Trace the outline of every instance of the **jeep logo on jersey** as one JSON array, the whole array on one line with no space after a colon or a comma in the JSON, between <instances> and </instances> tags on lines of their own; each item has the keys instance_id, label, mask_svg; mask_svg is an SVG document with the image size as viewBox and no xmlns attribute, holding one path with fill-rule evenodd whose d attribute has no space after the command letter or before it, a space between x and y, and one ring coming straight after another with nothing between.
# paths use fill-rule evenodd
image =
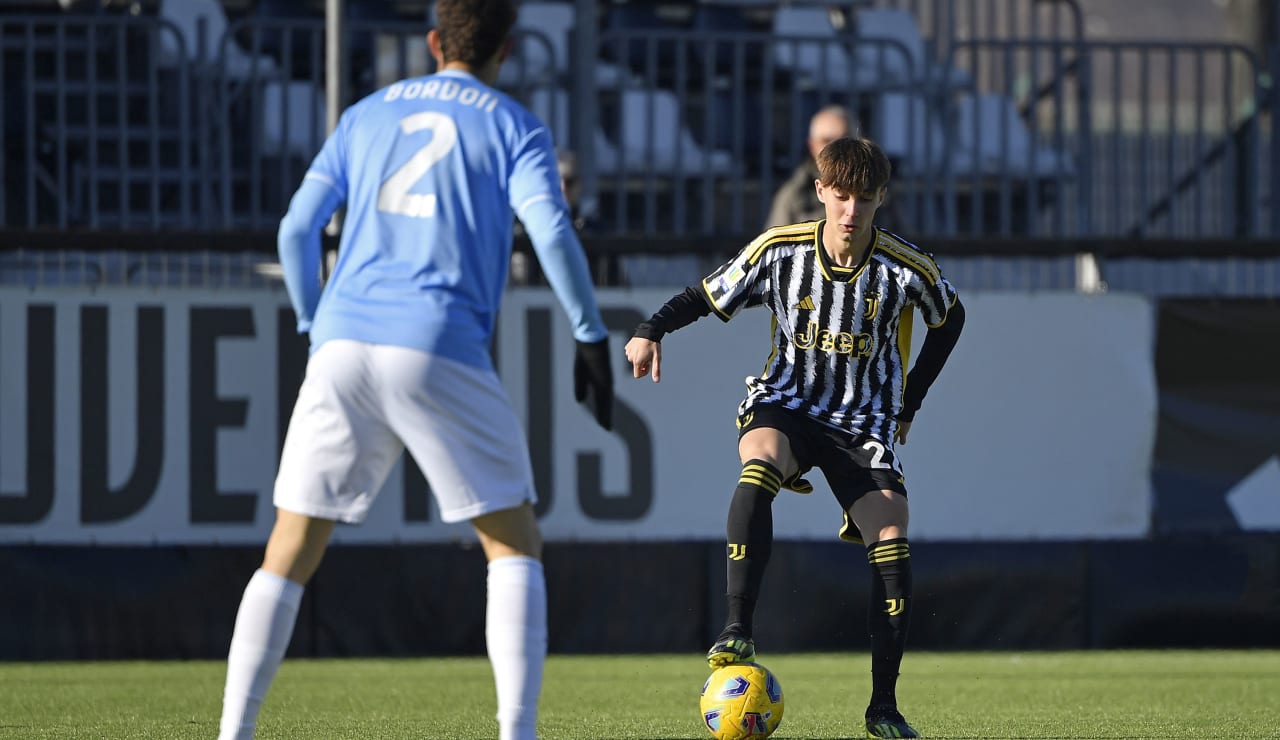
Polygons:
<instances>
[{"instance_id":1,"label":"jeep logo on jersey","mask_svg":"<svg viewBox=\"0 0 1280 740\"><path fill-rule=\"evenodd\" d=\"M862 357L871 356L872 336L866 333L854 334L847 332L835 332L825 329L819 329L816 321L809 321L805 332L795 335L794 344L799 348L805 350L816 349L820 351Z\"/></svg>"}]
</instances>

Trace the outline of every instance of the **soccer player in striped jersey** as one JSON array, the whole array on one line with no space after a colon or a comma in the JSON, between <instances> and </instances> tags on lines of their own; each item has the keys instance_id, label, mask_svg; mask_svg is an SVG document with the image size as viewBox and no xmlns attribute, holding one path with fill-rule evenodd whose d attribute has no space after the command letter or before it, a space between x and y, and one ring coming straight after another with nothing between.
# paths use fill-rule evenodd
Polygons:
<instances>
[{"instance_id":1,"label":"soccer player in striped jersey","mask_svg":"<svg viewBox=\"0 0 1280 740\"><path fill-rule=\"evenodd\" d=\"M891 166L879 146L865 138L841 138L827 145L818 155L817 197L824 207L825 219L769 229L695 287L676 295L637 330L624 349L635 376L660 380L662 336L711 313L727 322L745 308L764 305L774 316L771 352L763 373L747 379L747 393L737 412L741 473L730 505L727 524L728 619L706 658L712 667L754 659L753 612L772 546L772 504L780 488L806 493L813 487L801 477L814 467L823 472L843 512L840 538L865 545L870 566L872 597L868 609L873 685L864 723L869 737L919 737L897 709L896 687L912 605L907 492L895 445L906 442L915 414L958 339L964 320L964 306L929 254L872 224L885 197ZM918 309L928 329L919 357L907 373L913 315Z\"/></svg>"},{"instance_id":2,"label":"soccer player in striped jersey","mask_svg":"<svg viewBox=\"0 0 1280 740\"><path fill-rule=\"evenodd\" d=\"M542 122L492 85L507 51L516 13L513 0L437 0L428 45L440 68L434 75L397 82L350 106L312 163L279 226L279 253L299 332L310 334L311 354L285 441L275 488L276 520L261 567L251 578L240 604L229 652L220 738L252 738L260 705L289 645L303 588L320 563L336 521L361 523L395 462L406 448L422 470L445 522L471 521L488 563L485 637L496 685L500 740L533 740L547 644L546 595L539 529L531 506L536 497L525 434L492 365L490 342L509 268L514 213L524 224L544 272L570 318L578 348L574 363L575 396L593 401L597 422L609 429L613 394L606 330L561 186L551 136ZM336 267L322 291L318 281L321 229L344 202L347 209Z\"/></svg>"}]
</instances>

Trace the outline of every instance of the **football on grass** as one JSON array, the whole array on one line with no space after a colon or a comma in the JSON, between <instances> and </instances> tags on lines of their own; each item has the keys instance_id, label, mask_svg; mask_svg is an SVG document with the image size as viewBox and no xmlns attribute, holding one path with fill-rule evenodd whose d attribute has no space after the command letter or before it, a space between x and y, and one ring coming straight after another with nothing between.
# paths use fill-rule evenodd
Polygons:
<instances>
[{"instance_id":1,"label":"football on grass","mask_svg":"<svg viewBox=\"0 0 1280 740\"><path fill-rule=\"evenodd\" d=\"M702 690L700 705L704 725L716 740L745 740L749 738L766 738L776 730L783 717L784 700L781 685L771 671L757 663L735 663L718 668L708 678Z\"/></svg>"}]
</instances>

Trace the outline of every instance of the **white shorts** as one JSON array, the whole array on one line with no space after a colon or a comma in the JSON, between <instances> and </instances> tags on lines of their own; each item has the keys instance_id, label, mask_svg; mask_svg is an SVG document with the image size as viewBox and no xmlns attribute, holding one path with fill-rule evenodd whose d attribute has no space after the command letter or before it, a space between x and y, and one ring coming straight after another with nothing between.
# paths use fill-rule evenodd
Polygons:
<instances>
[{"instance_id":1,"label":"white shorts","mask_svg":"<svg viewBox=\"0 0 1280 740\"><path fill-rule=\"evenodd\" d=\"M402 451L407 448L425 476L445 522L457 522L536 500L526 436L496 374L417 350L345 340L328 340L310 357L289 426L275 484L274 503L279 508L309 516L352 523L361 522Z\"/></svg>"}]
</instances>

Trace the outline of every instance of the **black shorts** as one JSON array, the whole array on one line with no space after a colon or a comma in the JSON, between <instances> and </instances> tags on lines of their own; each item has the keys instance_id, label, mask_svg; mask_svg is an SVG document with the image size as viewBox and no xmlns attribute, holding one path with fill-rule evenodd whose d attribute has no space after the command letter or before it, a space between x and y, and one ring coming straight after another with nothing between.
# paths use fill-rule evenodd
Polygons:
<instances>
[{"instance_id":1,"label":"black shorts","mask_svg":"<svg viewBox=\"0 0 1280 740\"><path fill-rule=\"evenodd\" d=\"M891 446L869 436L857 435L823 424L803 413L767 403L748 408L738 418L739 438L749 430L759 428L775 428L787 437L793 454L799 466L799 471L784 482L783 487L802 493L812 492L812 486L801 478L814 467L822 472L846 517L839 536L847 541L862 542L856 529L848 519L848 513L853 503L870 491L890 490L907 496L904 479Z\"/></svg>"}]
</instances>

